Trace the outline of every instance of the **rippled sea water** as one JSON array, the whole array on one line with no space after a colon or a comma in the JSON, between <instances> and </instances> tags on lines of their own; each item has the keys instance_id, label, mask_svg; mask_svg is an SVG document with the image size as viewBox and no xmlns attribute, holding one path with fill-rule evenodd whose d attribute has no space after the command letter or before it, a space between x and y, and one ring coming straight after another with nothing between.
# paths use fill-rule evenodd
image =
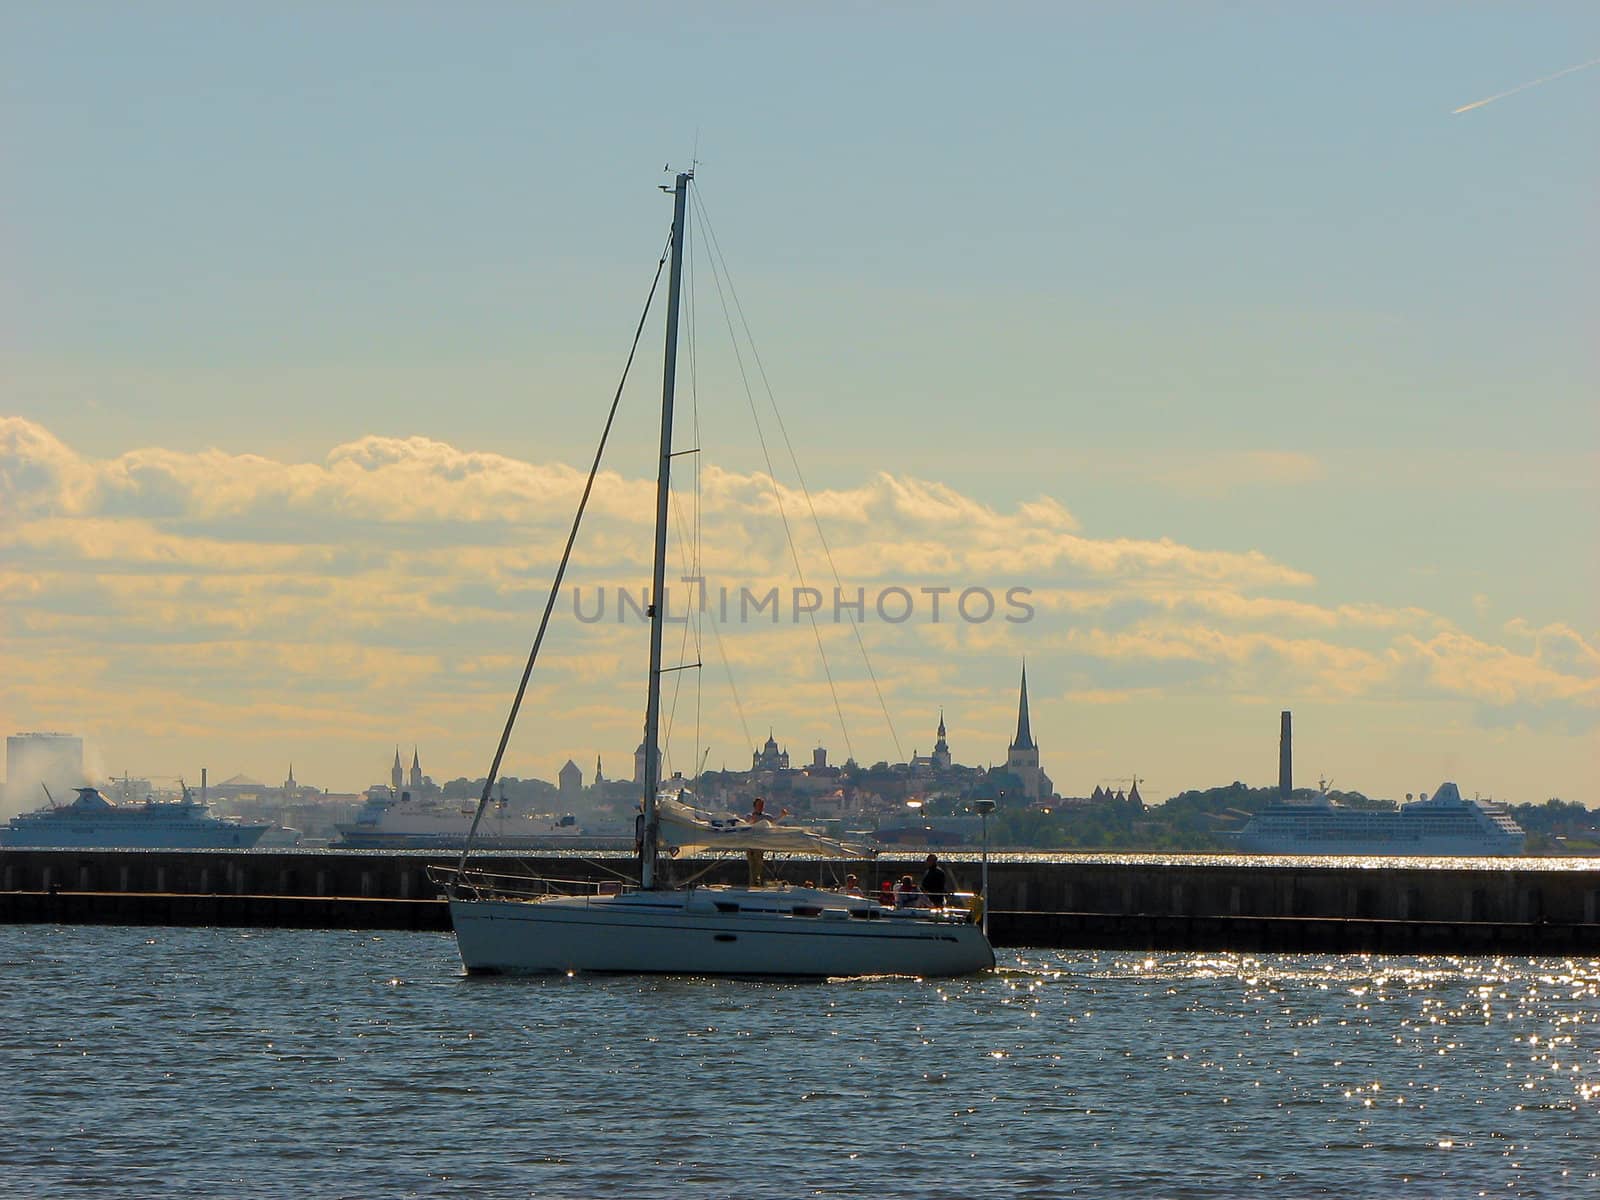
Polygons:
<instances>
[{"instance_id":1,"label":"rippled sea water","mask_svg":"<svg viewBox=\"0 0 1600 1200\"><path fill-rule=\"evenodd\" d=\"M948 1197L1007 1196L1600 1196L1600 961L1004 951L995 974L954 981L879 979L810 984L649 978L466 979L448 934L0 927L0 1194L21 1196Z\"/></svg>"}]
</instances>

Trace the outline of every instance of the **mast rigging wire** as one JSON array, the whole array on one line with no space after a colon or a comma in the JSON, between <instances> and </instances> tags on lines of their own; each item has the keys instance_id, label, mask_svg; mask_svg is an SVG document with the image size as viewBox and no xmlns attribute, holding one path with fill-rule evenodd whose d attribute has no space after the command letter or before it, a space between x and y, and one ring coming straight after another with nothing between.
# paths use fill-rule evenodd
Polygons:
<instances>
[{"instance_id":1,"label":"mast rigging wire","mask_svg":"<svg viewBox=\"0 0 1600 1200\"><path fill-rule=\"evenodd\" d=\"M553 611L603 455L659 282L660 277L672 248L672 239L669 235L642 311L628 356L613 398L593 460L531 649L485 782L479 803L462 849L453 886L458 887L464 875L470 849L483 815L487 809L499 770Z\"/></svg>"},{"instance_id":2,"label":"mast rigging wire","mask_svg":"<svg viewBox=\"0 0 1600 1200\"><path fill-rule=\"evenodd\" d=\"M722 275L726 273L725 261L722 272L718 272L716 258L712 257L709 261L739 372L767 469L767 474L800 587L807 587L792 529L783 503L770 452L755 404L754 397L722 285ZM833 676L813 609L808 615L848 756L853 759L853 747ZM702 204L695 207L695 216L704 230L708 229L707 218Z\"/></svg>"},{"instance_id":3,"label":"mast rigging wire","mask_svg":"<svg viewBox=\"0 0 1600 1200\"><path fill-rule=\"evenodd\" d=\"M721 260L730 293L771 407L828 563L837 589L843 593L842 581L793 446L755 341L709 217L702 200L697 206L697 212L702 220L710 247L717 260ZM849 608L844 608L866 670L895 746L898 759L904 757L896 729L855 617Z\"/></svg>"}]
</instances>

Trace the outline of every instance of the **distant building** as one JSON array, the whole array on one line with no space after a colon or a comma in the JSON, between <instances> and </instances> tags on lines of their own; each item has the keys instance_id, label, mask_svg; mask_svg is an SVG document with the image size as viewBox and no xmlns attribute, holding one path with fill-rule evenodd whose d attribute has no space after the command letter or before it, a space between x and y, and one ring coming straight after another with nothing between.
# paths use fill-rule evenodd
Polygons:
<instances>
[{"instance_id":1,"label":"distant building","mask_svg":"<svg viewBox=\"0 0 1600 1200\"><path fill-rule=\"evenodd\" d=\"M582 770L569 758L558 773L558 791L561 798L565 801L574 801L580 798L583 786Z\"/></svg>"},{"instance_id":2,"label":"distant building","mask_svg":"<svg viewBox=\"0 0 1600 1200\"><path fill-rule=\"evenodd\" d=\"M952 756L948 746L944 714L941 708L936 743L931 758L932 764L935 770L948 770L952 764Z\"/></svg>"},{"instance_id":3,"label":"distant building","mask_svg":"<svg viewBox=\"0 0 1600 1200\"><path fill-rule=\"evenodd\" d=\"M952 759L948 746L943 712L941 710L934 749L930 755L923 756L914 751L908 765L912 774L921 775L936 774L950 770Z\"/></svg>"},{"instance_id":4,"label":"distant building","mask_svg":"<svg viewBox=\"0 0 1600 1200\"><path fill-rule=\"evenodd\" d=\"M1017 733L1008 749L1007 770L1021 781L1026 798L1030 801L1053 795L1053 783L1040 767L1039 750L1031 734L1026 677L1025 662L1022 668Z\"/></svg>"},{"instance_id":5,"label":"distant building","mask_svg":"<svg viewBox=\"0 0 1600 1200\"><path fill-rule=\"evenodd\" d=\"M320 789L314 786L304 785L295 779L292 761L289 766L288 775L280 789L283 801L289 803L301 800L314 800L322 794Z\"/></svg>"},{"instance_id":6,"label":"distant building","mask_svg":"<svg viewBox=\"0 0 1600 1200\"><path fill-rule=\"evenodd\" d=\"M408 780L402 765L399 749L397 745L390 775L390 786L394 795L412 798L438 794L441 790L432 779L424 774L420 764L419 750L414 746L413 757ZM374 789L368 789L368 796ZM380 789L382 785L373 785Z\"/></svg>"},{"instance_id":7,"label":"distant building","mask_svg":"<svg viewBox=\"0 0 1600 1200\"><path fill-rule=\"evenodd\" d=\"M642 787L645 783L646 755L646 743L642 738L634 754L634 783ZM662 757L658 745L656 749L656 755L658 778L662 771Z\"/></svg>"},{"instance_id":8,"label":"distant building","mask_svg":"<svg viewBox=\"0 0 1600 1200\"><path fill-rule=\"evenodd\" d=\"M769 729L769 737L763 747L752 754L752 771L767 771L788 770L790 766L789 754L785 748L781 750Z\"/></svg>"}]
</instances>

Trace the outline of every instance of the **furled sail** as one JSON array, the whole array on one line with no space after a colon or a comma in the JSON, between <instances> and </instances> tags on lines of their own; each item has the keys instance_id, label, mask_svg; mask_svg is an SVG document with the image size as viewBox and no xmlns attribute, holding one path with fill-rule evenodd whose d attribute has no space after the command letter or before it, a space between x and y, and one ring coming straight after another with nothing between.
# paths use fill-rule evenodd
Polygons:
<instances>
[{"instance_id":1,"label":"furled sail","mask_svg":"<svg viewBox=\"0 0 1600 1200\"><path fill-rule=\"evenodd\" d=\"M661 843L682 853L712 851L761 851L806 855L819 858L865 859L875 857L876 851L865 846L828 837L820 827L796 826L765 821L751 822L735 814L703 810L690 804L691 793L661 794L657 802Z\"/></svg>"}]
</instances>

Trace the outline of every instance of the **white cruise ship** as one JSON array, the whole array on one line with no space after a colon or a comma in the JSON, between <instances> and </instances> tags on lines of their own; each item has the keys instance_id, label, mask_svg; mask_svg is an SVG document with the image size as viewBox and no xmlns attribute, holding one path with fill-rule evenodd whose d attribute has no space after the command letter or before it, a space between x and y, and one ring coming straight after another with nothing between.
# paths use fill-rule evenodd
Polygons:
<instances>
[{"instance_id":1,"label":"white cruise ship","mask_svg":"<svg viewBox=\"0 0 1600 1200\"><path fill-rule=\"evenodd\" d=\"M416 799L403 792L398 798L389 790L373 789L352 824L338 826L339 837L333 847L347 849L460 849L465 844L477 803L432 797ZM534 815L513 811L503 802L489 806L473 842L475 848L494 850L551 848L590 849L630 849L632 840L625 836L592 836L578 826L572 816Z\"/></svg>"},{"instance_id":2,"label":"white cruise ship","mask_svg":"<svg viewBox=\"0 0 1600 1200\"><path fill-rule=\"evenodd\" d=\"M1526 835L1503 806L1462 797L1455 783L1445 782L1430 796L1402 805L1398 811L1372 811L1335 806L1325 794L1306 801L1279 802L1257 813L1235 836L1240 848L1249 852L1303 855L1442 856L1508 856L1522 854Z\"/></svg>"},{"instance_id":3,"label":"white cruise ship","mask_svg":"<svg viewBox=\"0 0 1600 1200\"><path fill-rule=\"evenodd\" d=\"M232 817L220 818L210 816L206 805L194 799L187 789L178 801L147 800L136 804L115 804L94 787L81 787L72 803L15 816L0 831L0 844L8 848L135 849L242 849L254 846L270 826L265 823L248 823Z\"/></svg>"}]
</instances>

